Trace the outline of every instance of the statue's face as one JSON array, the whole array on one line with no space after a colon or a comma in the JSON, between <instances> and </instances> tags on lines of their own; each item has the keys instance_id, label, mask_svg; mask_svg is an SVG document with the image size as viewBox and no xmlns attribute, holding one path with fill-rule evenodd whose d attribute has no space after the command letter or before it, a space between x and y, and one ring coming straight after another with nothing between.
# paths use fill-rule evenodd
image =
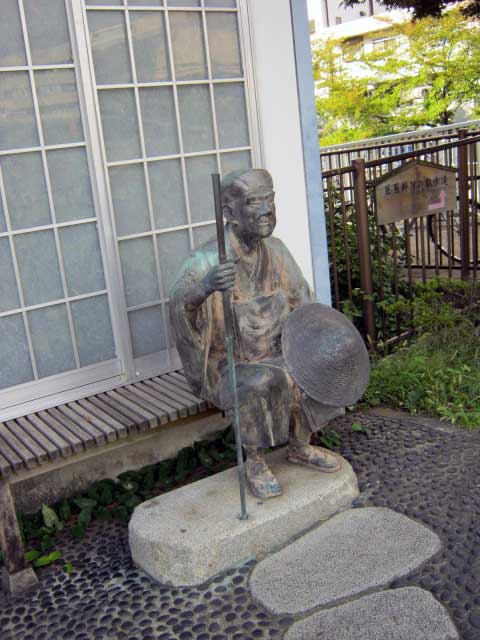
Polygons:
<instances>
[{"instance_id":1,"label":"statue's face","mask_svg":"<svg viewBox=\"0 0 480 640\"><path fill-rule=\"evenodd\" d=\"M274 199L275 194L272 188L271 184L267 184L262 188L257 188L250 190L245 190L243 196L238 200L235 208L234 217L238 234L251 239L260 239L265 238L271 235L276 225L276 211Z\"/></svg>"}]
</instances>

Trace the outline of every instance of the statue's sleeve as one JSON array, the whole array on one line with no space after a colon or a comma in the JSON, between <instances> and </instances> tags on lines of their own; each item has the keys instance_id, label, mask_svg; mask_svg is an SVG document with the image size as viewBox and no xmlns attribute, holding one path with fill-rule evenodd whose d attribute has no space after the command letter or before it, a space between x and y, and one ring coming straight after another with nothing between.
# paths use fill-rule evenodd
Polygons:
<instances>
[{"instance_id":1,"label":"statue's sleeve","mask_svg":"<svg viewBox=\"0 0 480 640\"><path fill-rule=\"evenodd\" d=\"M283 285L284 289L288 292L290 304L292 309L307 303L313 302L315 299L314 295L309 285L303 275L300 268L290 252L283 242L276 238L278 256L280 260Z\"/></svg>"},{"instance_id":2,"label":"statue's sleeve","mask_svg":"<svg viewBox=\"0 0 480 640\"><path fill-rule=\"evenodd\" d=\"M209 348L211 332L211 312L208 298L195 309L189 308L186 301L193 291L199 287L201 281L210 268L207 258L203 252L197 250L183 264L178 274L170 294L169 309L171 330L176 340L176 346L185 371L186 376L196 393L200 394L203 387L204 370Z\"/></svg>"}]
</instances>

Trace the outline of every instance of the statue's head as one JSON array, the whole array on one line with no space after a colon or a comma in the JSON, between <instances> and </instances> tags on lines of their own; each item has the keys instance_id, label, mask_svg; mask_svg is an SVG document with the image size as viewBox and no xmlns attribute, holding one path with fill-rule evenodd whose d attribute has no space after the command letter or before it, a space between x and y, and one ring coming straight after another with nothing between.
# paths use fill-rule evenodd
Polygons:
<instances>
[{"instance_id":1,"label":"statue's head","mask_svg":"<svg viewBox=\"0 0 480 640\"><path fill-rule=\"evenodd\" d=\"M271 236L276 224L276 213L272 178L268 171L261 169L250 169L245 171L236 171L225 176L222 181L222 206L225 219L235 228L237 235L247 240L252 241Z\"/></svg>"}]
</instances>

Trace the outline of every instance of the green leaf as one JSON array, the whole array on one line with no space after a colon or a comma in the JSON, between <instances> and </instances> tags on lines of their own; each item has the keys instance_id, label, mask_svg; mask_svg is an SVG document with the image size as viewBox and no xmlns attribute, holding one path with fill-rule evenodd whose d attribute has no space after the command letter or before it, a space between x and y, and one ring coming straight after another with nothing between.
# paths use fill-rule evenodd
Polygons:
<instances>
[{"instance_id":1,"label":"green leaf","mask_svg":"<svg viewBox=\"0 0 480 640\"><path fill-rule=\"evenodd\" d=\"M44 535L41 540L41 549L43 553L47 552L48 551L54 546L54 542L50 536L48 535Z\"/></svg>"},{"instance_id":2,"label":"green leaf","mask_svg":"<svg viewBox=\"0 0 480 640\"><path fill-rule=\"evenodd\" d=\"M89 506L90 507L86 507L82 508L78 517L78 523L85 529L87 528L90 523L92 516L93 511L93 507Z\"/></svg>"},{"instance_id":3,"label":"green leaf","mask_svg":"<svg viewBox=\"0 0 480 640\"><path fill-rule=\"evenodd\" d=\"M63 500L59 507L59 516L61 520L65 522L66 521L71 517L71 508L69 503L67 500Z\"/></svg>"},{"instance_id":4,"label":"green leaf","mask_svg":"<svg viewBox=\"0 0 480 640\"><path fill-rule=\"evenodd\" d=\"M123 480L120 482L120 486L123 492L133 493L138 490L140 486L140 482L139 482L132 480Z\"/></svg>"},{"instance_id":5,"label":"green leaf","mask_svg":"<svg viewBox=\"0 0 480 640\"><path fill-rule=\"evenodd\" d=\"M66 572L69 576L73 571L73 566L71 562L67 562L64 566L65 573Z\"/></svg>"},{"instance_id":6,"label":"green leaf","mask_svg":"<svg viewBox=\"0 0 480 640\"><path fill-rule=\"evenodd\" d=\"M98 503L103 506L107 506L113 503L113 487L110 485L103 485L99 490L98 495L99 495L98 499Z\"/></svg>"},{"instance_id":7,"label":"green leaf","mask_svg":"<svg viewBox=\"0 0 480 640\"><path fill-rule=\"evenodd\" d=\"M42 513L43 520L46 527L50 529L55 529L59 531L63 528L63 524L54 510L50 507L44 504L41 509Z\"/></svg>"},{"instance_id":8,"label":"green leaf","mask_svg":"<svg viewBox=\"0 0 480 640\"><path fill-rule=\"evenodd\" d=\"M208 453L215 461L219 462L223 462L226 460L227 456L225 452L222 452L213 446L209 449Z\"/></svg>"},{"instance_id":9,"label":"green leaf","mask_svg":"<svg viewBox=\"0 0 480 640\"><path fill-rule=\"evenodd\" d=\"M33 566L37 568L39 568L51 564L50 556L49 555L45 555L40 557L33 562Z\"/></svg>"},{"instance_id":10,"label":"green leaf","mask_svg":"<svg viewBox=\"0 0 480 640\"><path fill-rule=\"evenodd\" d=\"M62 557L62 553L60 550L56 550L51 553L48 555L50 562L54 562Z\"/></svg>"},{"instance_id":11,"label":"green leaf","mask_svg":"<svg viewBox=\"0 0 480 640\"><path fill-rule=\"evenodd\" d=\"M90 508L92 509L97 506L97 500L90 498L83 497L79 497L73 499L74 504L82 510L85 508Z\"/></svg>"},{"instance_id":12,"label":"green leaf","mask_svg":"<svg viewBox=\"0 0 480 640\"><path fill-rule=\"evenodd\" d=\"M95 511L94 515L97 520L102 521L111 521L112 519L112 513L105 506L101 506Z\"/></svg>"},{"instance_id":13,"label":"green leaf","mask_svg":"<svg viewBox=\"0 0 480 640\"><path fill-rule=\"evenodd\" d=\"M235 442L235 435L234 430L232 425L230 425L223 431L222 438L224 442L230 444L234 444Z\"/></svg>"},{"instance_id":14,"label":"green leaf","mask_svg":"<svg viewBox=\"0 0 480 640\"><path fill-rule=\"evenodd\" d=\"M78 523L72 527L71 530L73 536L77 539L83 539L85 535L85 528L79 523Z\"/></svg>"},{"instance_id":15,"label":"green leaf","mask_svg":"<svg viewBox=\"0 0 480 640\"><path fill-rule=\"evenodd\" d=\"M26 558L27 562L32 562L39 558L41 556L41 552L35 549L31 550L29 550L25 555L25 560Z\"/></svg>"},{"instance_id":16,"label":"green leaf","mask_svg":"<svg viewBox=\"0 0 480 640\"><path fill-rule=\"evenodd\" d=\"M145 473L145 474L143 478L142 485L142 489L147 491L152 489L155 485L155 469L151 468Z\"/></svg>"},{"instance_id":17,"label":"green leaf","mask_svg":"<svg viewBox=\"0 0 480 640\"><path fill-rule=\"evenodd\" d=\"M197 451L197 455L199 460L201 464L204 468L209 469L213 467L215 463L214 462L213 458L209 455L205 449L201 448L200 447Z\"/></svg>"},{"instance_id":18,"label":"green leaf","mask_svg":"<svg viewBox=\"0 0 480 640\"><path fill-rule=\"evenodd\" d=\"M352 431L361 432L367 432L367 429L358 422L354 422L351 426Z\"/></svg>"}]
</instances>

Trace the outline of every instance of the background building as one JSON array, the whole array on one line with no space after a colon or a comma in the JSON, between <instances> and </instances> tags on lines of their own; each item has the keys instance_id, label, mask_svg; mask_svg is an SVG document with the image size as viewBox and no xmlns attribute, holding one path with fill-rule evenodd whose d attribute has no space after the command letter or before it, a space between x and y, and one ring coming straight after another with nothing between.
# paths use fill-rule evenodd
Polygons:
<instances>
[{"instance_id":1,"label":"background building","mask_svg":"<svg viewBox=\"0 0 480 640\"><path fill-rule=\"evenodd\" d=\"M375 0L365 0L364 4L353 7L345 7L340 0L308 0L308 12L310 23L310 32L317 38L322 29L333 26L371 16L385 11L385 9L380 3Z\"/></svg>"}]
</instances>

